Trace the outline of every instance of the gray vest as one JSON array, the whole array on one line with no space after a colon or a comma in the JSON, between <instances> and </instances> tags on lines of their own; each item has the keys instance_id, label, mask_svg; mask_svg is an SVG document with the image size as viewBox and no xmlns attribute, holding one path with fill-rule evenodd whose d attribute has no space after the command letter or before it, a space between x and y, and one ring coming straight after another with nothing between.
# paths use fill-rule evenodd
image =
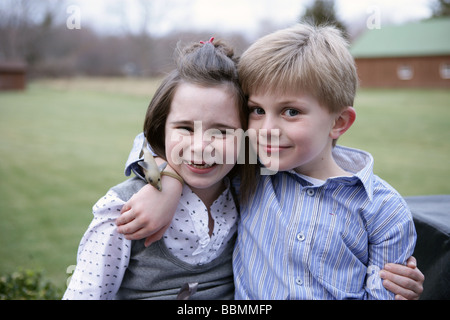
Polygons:
<instances>
[{"instance_id":1,"label":"gray vest","mask_svg":"<svg viewBox=\"0 0 450 320\"><path fill-rule=\"evenodd\" d=\"M198 283L197 291L190 299L210 300L217 299L234 299L234 288L232 268L232 256L235 237L227 246L222 254L214 260L204 265L193 265L185 263L174 256L167 248L163 240L159 240L147 248L143 245L145 240L132 241L131 257L120 288L115 299L176 299L181 287L187 283ZM122 200L127 201L131 196L142 188L146 183L138 178L134 177L112 188Z\"/></svg>"}]
</instances>

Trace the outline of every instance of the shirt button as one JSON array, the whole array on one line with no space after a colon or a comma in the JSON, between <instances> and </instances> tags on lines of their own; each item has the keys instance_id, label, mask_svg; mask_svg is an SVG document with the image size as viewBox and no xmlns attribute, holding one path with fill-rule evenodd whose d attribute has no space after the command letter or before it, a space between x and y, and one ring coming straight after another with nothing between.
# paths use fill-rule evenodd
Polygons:
<instances>
[{"instance_id":1,"label":"shirt button","mask_svg":"<svg viewBox=\"0 0 450 320\"><path fill-rule=\"evenodd\" d=\"M303 285L303 281L299 276L295 281L297 285L302 286Z\"/></svg>"},{"instance_id":2,"label":"shirt button","mask_svg":"<svg viewBox=\"0 0 450 320\"><path fill-rule=\"evenodd\" d=\"M307 189L307 191L306 191L308 196L312 196L310 197L314 196L315 192L314 189Z\"/></svg>"},{"instance_id":3,"label":"shirt button","mask_svg":"<svg viewBox=\"0 0 450 320\"><path fill-rule=\"evenodd\" d=\"M305 240L305 236L302 232L297 234L297 239L300 241L304 241Z\"/></svg>"}]
</instances>

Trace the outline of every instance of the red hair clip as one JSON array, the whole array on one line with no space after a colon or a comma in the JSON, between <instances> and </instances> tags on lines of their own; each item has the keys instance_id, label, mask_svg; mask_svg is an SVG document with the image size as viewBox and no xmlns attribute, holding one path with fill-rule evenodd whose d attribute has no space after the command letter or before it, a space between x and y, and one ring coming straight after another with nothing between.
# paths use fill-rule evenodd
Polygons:
<instances>
[{"instance_id":1,"label":"red hair clip","mask_svg":"<svg viewBox=\"0 0 450 320\"><path fill-rule=\"evenodd\" d=\"M211 45L214 39L214 37L211 37L209 41L206 42L207 43L211 43ZM205 44L205 43L204 41L200 41L201 44Z\"/></svg>"}]
</instances>

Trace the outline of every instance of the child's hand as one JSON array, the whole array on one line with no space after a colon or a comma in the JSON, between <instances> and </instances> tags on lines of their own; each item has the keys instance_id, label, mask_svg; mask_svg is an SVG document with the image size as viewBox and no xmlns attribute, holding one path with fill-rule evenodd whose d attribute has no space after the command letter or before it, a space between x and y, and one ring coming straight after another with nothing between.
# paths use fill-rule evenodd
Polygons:
<instances>
[{"instance_id":1,"label":"child's hand","mask_svg":"<svg viewBox=\"0 0 450 320\"><path fill-rule=\"evenodd\" d=\"M118 232L124 234L126 239L131 240L137 240L146 238L145 245L148 246L152 243L161 239L165 231L170 225L181 197L182 185L178 180L168 176L161 176L162 187L162 191L159 191L150 185L146 185L127 202L122 208L121 215L116 221L118 228Z\"/></svg>"},{"instance_id":2,"label":"child's hand","mask_svg":"<svg viewBox=\"0 0 450 320\"><path fill-rule=\"evenodd\" d=\"M410 257L407 262L407 266L390 263L386 264L384 269L380 273L381 278L384 279L383 284L386 289L396 294L395 299L398 300L418 300L423 290L423 283L425 278L421 271L417 267L417 262L414 257Z\"/></svg>"}]
</instances>

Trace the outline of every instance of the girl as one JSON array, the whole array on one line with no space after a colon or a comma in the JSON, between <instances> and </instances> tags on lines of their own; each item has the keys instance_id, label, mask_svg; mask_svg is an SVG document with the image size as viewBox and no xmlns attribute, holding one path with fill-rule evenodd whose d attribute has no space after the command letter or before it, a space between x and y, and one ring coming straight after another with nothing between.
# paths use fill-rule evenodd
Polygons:
<instances>
[{"instance_id":1,"label":"girl","mask_svg":"<svg viewBox=\"0 0 450 320\"><path fill-rule=\"evenodd\" d=\"M312 224L307 221L309 214L299 214L294 217L305 219L302 223L291 224L292 220L288 218L293 216L292 212L296 204L300 204L303 206L306 202L294 200L304 196L300 192L295 190L300 190L299 182L313 185L315 180L306 182L303 177L297 176L297 171L300 167L297 162L297 166L282 166L278 169L287 171L278 173L274 178L283 177L278 180L274 179L271 181L266 176L259 185L258 190L249 202L253 202L252 210L243 207L241 219L239 237L235 252L234 259L235 265L237 266L235 274L236 292L238 293L237 298L247 297L248 289L241 283L246 283L251 282L251 286L261 294L251 297L264 298L269 294L275 292L273 283L278 282L278 283L285 282L278 287L286 290L279 290L280 296L270 296L273 297L285 297L284 293L292 289L293 293L299 292L298 296L289 296L292 297L300 297L304 293L309 294L313 290L309 290L310 286L305 290L303 279L300 275L293 277L294 272L303 273L301 268L295 268L293 261L301 257L314 258L314 261L319 261L318 265L325 259L322 258L323 252L319 251L318 256L307 251L312 248L311 241L305 244L306 237L303 233L304 230L295 230L296 227L315 226L315 219ZM304 55L305 50L304 46L299 46L299 41L304 42L307 46L313 45L324 44L322 51L326 54L331 52L329 42L321 38L320 41L316 39L307 42L308 37L290 31L285 34L295 38L291 42L284 39L280 40L279 34L269 40L273 42L270 46L265 43L252 51L244 55L241 61L241 66L245 64L251 65L255 61L257 57L263 57L257 61L262 62L254 68L252 73L260 76L258 77L249 79L248 74L241 72L241 82L248 83L250 88L254 89L256 85L261 89L259 93L263 96L272 96L273 100L269 101L259 99L254 103L250 94L249 103L253 110L251 118L255 125L250 129L267 129L268 132L272 125L281 132L288 130L291 126L292 132L299 130L305 130L304 118L309 119L312 111L308 109L307 116L299 117L304 114L305 100L307 103L307 108L311 106L311 99L299 99L300 94L297 96L287 95L287 87L291 87L288 93L297 92L303 87L311 88L313 82L317 82L313 86L318 89L312 105L314 110L319 112L316 115L321 119L333 120L322 116L326 115L316 102L320 99L325 99L319 93L324 88L322 79L329 76L331 71L339 73L332 79L339 90L326 90L322 92L331 93L332 101L338 101L336 93L342 90L341 94L347 92L346 87L338 86L341 82L335 79L342 80L342 68L337 68L335 64L327 70L322 64L315 61L318 56L319 51L312 49L307 51L308 58L305 58L308 63L308 68L303 68L305 64L301 65L293 59ZM160 237L160 230L165 230L165 221L171 217L170 211L157 209L152 211L145 210L145 203L153 201L156 191L151 188L148 192L144 189L140 192L133 199L123 206L123 213L117 221L120 232L130 239L138 239L147 237L148 244ZM377 279L376 286L371 282L368 282L368 287L381 289L381 279L386 279L383 283L384 287L398 295L395 297L401 299L406 298L415 299L419 297L422 290L422 284L424 279L419 269L416 268L415 259L411 256L408 262L408 266L389 264L385 265L385 270L380 271L380 276L373 277L369 272L367 278L371 280ZM345 183L349 182L346 172L336 171L342 167L335 165L330 160L330 166L333 170L324 176L316 176L317 173L324 174L323 170L315 170L321 166L301 166L309 171L313 168L314 172L307 172L310 177L313 173L316 178L325 178L315 188L322 188L319 193L312 189L304 187L302 192L309 192L307 199L316 196L310 203L317 206L316 209L325 206L323 189L328 194L330 189L328 183ZM272 149L280 153L280 161L283 160L282 153L286 161L286 155L292 155L293 150L297 152L301 152L307 150L304 143L298 143L299 147L286 140L287 145L277 146L273 149L271 145L262 146L269 150L267 153L272 153ZM304 250L309 254L297 254L283 255L280 250L274 249L274 242L286 247L286 252L293 252L294 243L299 249L297 252ZM252 265L256 265L265 271L269 270L271 271L285 270L276 275L261 277L261 272L256 272ZM324 272L322 267L317 267L315 271L319 270L321 274L315 277L323 282L324 287L327 278L322 275L326 274L328 278L335 273L329 272ZM333 142L328 141L331 136L335 140L341 133L335 130L330 136L325 135L323 141L327 143L331 146ZM313 288L320 288L316 291L321 298L331 298L326 291L317 285ZM362 281L358 282L358 298L367 296L363 290ZM280 240L288 229L293 230L292 236L288 239L292 241L287 241ZM352 172L356 168L354 159L350 162L351 157L346 157L346 165L352 163L353 168L347 168L347 172ZM271 87L267 84L278 86L281 92L268 92L260 88L267 89ZM130 174L129 165L137 158L132 151L127 166L126 173ZM352 174L353 179L351 183L352 186L361 186L362 181L356 181L359 176ZM313 77L300 76L299 70L307 70L312 72ZM320 121L315 123L318 128L322 127L327 128L331 121L321 122ZM276 53L286 53L286 60L281 60L274 57ZM173 200L176 202L177 193L172 193L172 197L165 198L167 203ZM317 165L321 164L323 168L324 157L315 157ZM339 291L332 287L334 298L343 298L344 296L339 296ZM336 248L335 241L322 240L329 248L330 244ZM292 162L300 161L298 154L287 159ZM271 117L270 121L263 117L267 110L271 111ZM406 219L409 230L413 229L412 223L410 218ZM311 236L307 239L315 239L314 228L306 228L311 230ZM334 277L332 281L350 287L349 282L338 282ZM369 175L361 174L366 180L363 182L373 183L371 179L368 179ZM318 224L319 229L327 230L329 229L338 234L335 228L320 228L323 226ZM333 212L331 213L324 211L324 217L333 216L337 216ZM293 120L300 121L302 125L292 127ZM370 162L365 162L363 168L370 171ZM335 204L340 203L344 204L344 201L337 201L333 193L334 198L330 197ZM261 254L261 248L265 248L270 254ZM345 179L341 181L333 177L342 175ZM292 109L300 102L300 111ZM292 188L286 183L292 176ZM294 134L291 140L299 139L299 134ZM266 285L261 285L266 278L271 282ZM335 256L343 261L355 261L350 259L346 259L342 260L342 256ZM342 124L343 117L333 124ZM383 290L379 290L386 296L393 297ZM350 95L354 95L354 89L348 90ZM291 68L296 65L298 69L286 70L286 68ZM278 214L282 212L281 207L289 214ZM290 199L291 205L285 201L279 199ZM273 209L267 209L269 204L273 204ZM346 102L341 106L345 107L351 105ZM383 262L379 262L377 268L382 267ZM283 227L279 227L290 223L289 228ZM385 236L386 243L392 238ZM326 237L324 235L323 239L331 239L331 235ZM343 247L342 252L351 252ZM370 266L367 266L368 271L374 270ZM308 279L314 279L309 272ZM281 77L288 80L280 82ZM292 47L287 46L288 43L293 43ZM397 232L397 236L406 234ZM350 278L350 272L344 275ZM256 224L256 217L261 218ZM361 280L366 275L362 272ZM347 278L336 276L339 279L347 279ZM330 83L328 83L326 88L330 89ZM271 257L283 256L281 259ZM279 78L275 78L275 74L279 74ZM295 75L287 79L287 75ZM287 189L291 189L291 193L287 193ZM317 134L311 136L317 139ZM306 204L303 208L308 211ZM293 272L286 272L285 268ZM257 127L255 120L259 121ZM327 256L335 258L332 254ZM335 45L333 45L333 50L336 50ZM242 243L249 244L245 247ZM412 250L410 245L407 250ZM270 53L268 48L273 49ZM346 113L347 117L352 114ZM329 160L333 159L330 154ZM367 221L366 217L361 220ZM303 83L299 86L295 84ZM246 91L251 93L251 89ZM329 106L334 106L333 102ZM262 108L262 105L266 107L266 109ZM278 193L272 191L276 189ZM262 215L263 210L266 215ZM142 223L142 221L147 221L147 223ZM354 248L359 248L359 246L354 246ZM382 257L381 253L377 257ZM344 159L341 155L340 160ZM323 59L324 62L329 59ZM351 84L350 87L356 87ZM366 190L372 190L371 187ZM323 213L318 210L317 213ZM319 244L323 242L316 241ZM283 259L288 256L289 259ZM273 264L269 266L268 262ZM313 297L305 295L308 298ZM355 195L356 191L351 194ZM347 200L345 203L350 204ZM277 70L281 68L281 72ZM354 120L354 116L350 117ZM376 211L376 207L372 212ZM343 240L338 236L339 240ZM300 172L304 173L302 169ZM342 220L335 220L338 222ZM367 263L360 265L367 265Z\"/></svg>"},{"instance_id":2,"label":"girl","mask_svg":"<svg viewBox=\"0 0 450 320\"><path fill-rule=\"evenodd\" d=\"M175 175L183 184L172 178L172 183L177 183L182 195L177 207L175 216L162 239L146 248L144 240L134 241L127 240L117 232L115 222L125 202L147 183L137 178L130 179L112 188L93 208L94 219L81 241L78 253L78 263L63 299L175 299L184 287L195 299L233 299L234 293L231 260L237 226L238 212L230 179L239 174L241 181L241 193L250 183L250 177L244 175L254 171L235 164L239 152L240 138L235 132L240 132L247 127L247 110L244 96L239 86L235 59L232 50L222 42L213 42L213 37L209 42L191 45L179 51L176 69L168 75L156 92L148 108L144 125L144 133L154 152L168 163L171 173L162 172L162 180L167 175Z\"/></svg>"}]
</instances>

